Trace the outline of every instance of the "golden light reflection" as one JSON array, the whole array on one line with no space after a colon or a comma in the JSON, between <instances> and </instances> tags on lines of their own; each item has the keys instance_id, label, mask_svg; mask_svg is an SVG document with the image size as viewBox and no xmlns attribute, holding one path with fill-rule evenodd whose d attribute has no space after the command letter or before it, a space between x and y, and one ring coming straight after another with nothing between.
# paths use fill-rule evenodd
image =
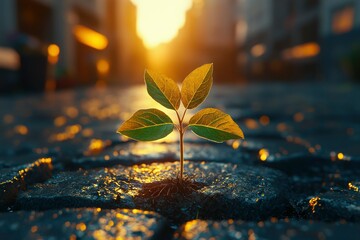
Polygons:
<instances>
[{"instance_id":1,"label":"golden light reflection","mask_svg":"<svg viewBox=\"0 0 360 240\"><path fill-rule=\"evenodd\" d=\"M77 124L73 125L69 125L71 126L66 127L65 131L70 134L74 135L78 133L79 133L82 128L81 125Z\"/></svg>"},{"instance_id":2,"label":"golden light reflection","mask_svg":"<svg viewBox=\"0 0 360 240\"><path fill-rule=\"evenodd\" d=\"M196 235L196 232L207 232L209 227L206 221L194 220L190 221L189 221L185 224L183 233L185 238L188 239L194 239Z\"/></svg>"},{"instance_id":3,"label":"golden light reflection","mask_svg":"<svg viewBox=\"0 0 360 240\"><path fill-rule=\"evenodd\" d=\"M17 125L14 129L17 134L24 135L28 134L28 128L24 125Z\"/></svg>"},{"instance_id":4,"label":"golden light reflection","mask_svg":"<svg viewBox=\"0 0 360 240\"><path fill-rule=\"evenodd\" d=\"M294 121L299 122L303 121L304 120L304 116L303 113L299 112L295 114L294 115L293 117Z\"/></svg>"},{"instance_id":5,"label":"golden light reflection","mask_svg":"<svg viewBox=\"0 0 360 240\"><path fill-rule=\"evenodd\" d=\"M320 197L314 197L310 199L309 202L309 206L311 207L312 213L315 213L315 207L318 206L322 206L319 204L319 200L321 200Z\"/></svg>"},{"instance_id":6,"label":"golden light reflection","mask_svg":"<svg viewBox=\"0 0 360 240\"><path fill-rule=\"evenodd\" d=\"M267 149L261 149L259 152L259 159L262 161L266 161L269 155L269 153Z\"/></svg>"},{"instance_id":7,"label":"golden light reflection","mask_svg":"<svg viewBox=\"0 0 360 240\"><path fill-rule=\"evenodd\" d=\"M264 126L268 125L270 122L270 118L268 116L264 115L259 118L259 122Z\"/></svg>"},{"instance_id":8,"label":"golden light reflection","mask_svg":"<svg viewBox=\"0 0 360 240\"><path fill-rule=\"evenodd\" d=\"M337 158L340 160L343 160L344 158L344 154L340 152L340 153L337 154Z\"/></svg>"},{"instance_id":9,"label":"golden light reflection","mask_svg":"<svg viewBox=\"0 0 360 240\"><path fill-rule=\"evenodd\" d=\"M77 40L83 44L98 50L102 50L106 48L108 45L108 39L103 35L91 29L81 25L77 25L73 28L73 32Z\"/></svg>"},{"instance_id":10,"label":"golden light reflection","mask_svg":"<svg viewBox=\"0 0 360 240\"><path fill-rule=\"evenodd\" d=\"M81 125L77 124L73 125L71 125L66 127L64 132L62 132L55 134L51 136L50 140L55 141L63 141L67 140L72 139L81 131L82 127Z\"/></svg>"},{"instance_id":11,"label":"golden light reflection","mask_svg":"<svg viewBox=\"0 0 360 240\"><path fill-rule=\"evenodd\" d=\"M22 169L18 172L21 179L24 179L28 172L32 172L30 171L35 167L43 166L47 166L48 171L53 169L52 160L51 158L41 158L37 160L28 167L24 169ZM16 178L18 177L13 177Z\"/></svg>"},{"instance_id":12,"label":"golden light reflection","mask_svg":"<svg viewBox=\"0 0 360 240\"><path fill-rule=\"evenodd\" d=\"M31 228L31 232L34 233L38 231L38 226L32 226Z\"/></svg>"},{"instance_id":13,"label":"golden light reflection","mask_svg":"<svg viewBox=\"0 0 360 240\"><path fill-rule=\"evenodd\" d=\"M348 189L351 190L358 192L359 190L359 188L351 183L350 181L348 184Z\"/></svg>"},{"instance_id":14,"label":"golden light reflection","mask_svg":"<svg viewBox=\"0 0 360 240\"><path fill-rule=\"evenodd\" d=\"M73 107L69 107L65 109L65 112L68 117L72 118L76 118L78 116L78 112L79 112L77 108Z\"/></svg>"},{"instance_id":15,"label":"golden light reflection","mask_svg":"<svg viewBox=\"0 0 360 240\"><path fill-rule=\"evenodd\" d=\"M255 57L259 57L265 54L266 50L266 46L263 44L257 44L253 46L250 51L251 51L251 54Z\"/></svg>"},{"instance_id":16,"label":"golden light reflection","mask_svg":"<svg viewBox=\"0 0 360 240\"><path fill-rule=\"evenodd\" d=\"M67 120L64 116L58 116L60 117L56 117L54 120L54 124L56 127L60 127L66 124Z\"/></svg>"},{"instance_id":17,"label":"golden light reflection","mask_svg":"<svg viewBox=\"0 0 360 240\"><path fill-rule=\"evenodd\" d=\"M276 127L279 132L283 132L287 130L288 127L287 127L286 123L279 123L279 125L278 123Z\"/></svg>"},{"instance_id":18,"label":"golden light reflection","mask_svg":"<svg viewBox=\"0 0 360 240\"><path fill-rule=\"evenodd\" d=\"M132 175L134 180L137 181L144 183L148 183L162 180L174 174L174 165L155 164L151 165L142 164L140 165L134 165L132 169L133 173ZM163 173L168 173L168 176L167 176Z\"/></svg>"},{"instance_id":19,"label":"golden light reflection","mask_svg":"<svg viewBox=\"0 0 360 240\"><path fill-rule=\"evenodd\" d=\"M167 145L158 143L139 143L135 145L134 144L131 152L136 155L140 155L157 154L168 153L169 149Z\"/></svg>"},{"instance_id":20,"label":"golden light reflection","mask_svg":"<svg viewBox=\"0 0 360 240\"><path fill-rule=\"evenodd\" d=\"M86 229L87 228L85 223L82 222L76 225L76 229L80 231L85 231Z\"/></svg>"},{"instance_id":21,"label":"golden light reflection","mask_svg":"<svg viewBox=\"0 0 360 240\"><path fill-rule=\"evenodd\" d=\"M185 15L187 10L191 8L192 2L191 0L151 0L153 1L145 0L131 0L137 7L137 30L139 35L143 38L145 44L148 48L152 48L162 43L168 42L174 38L177 34L179 29L184 25L185 21Z\"/></svg>"},{"instance_id":22,"label":"golden light reflection","mask_svg":"<svg viewBox=\"0 0 360 240\"><path fill-rule=\"evenodd\" d=\"M239 140L235 140L232 144L232 148L234 149L238 149L240 147L241 141Z\"/></svg>"},{"instance_id":23,"label":"golden light reflection","mask_svg":"<svg viewBox=\"0 0 360 240\"><path fill-rule=\"evenodd\" d=\"M98 154L103 151L106 147L108 147L111 143L110 141L106 141L99 139L92 139L88 147L88 149L85 153L85 155L89 155Z\"/></svg>"},{"instance_id":24,"label":"golden light reflection","mask_svg":"<svg viewBox=\"0 0 360 240\"><path fill-rule=\"evenodd\" d=\"M94 133L93 129L89 128L86 128L82 130L82 136L87 137L91 137Z\"/></svg>"},{"instance_id":25,"label":"golden light reflection","mask_svg":"<svg viewBox=\"0 0 360 240\"><path fill-rule=\"evenodd\" d=\"M257 129L259 127L257 121L253 119L249 118L244 120L246 121L244 122L246 127L250 129Z\"/></svg>"},{"instance_id":26,"label":"golden light reflection","mask_svg":"<svg viewBox=\"0 0 360 240\"><path fill-rule=\"evenodd\" d=\"M254 229L249 229L248 232L248 239L251 240L256 240L256 236L254 231L252 230Z\"/></svg>"}]
</instances>

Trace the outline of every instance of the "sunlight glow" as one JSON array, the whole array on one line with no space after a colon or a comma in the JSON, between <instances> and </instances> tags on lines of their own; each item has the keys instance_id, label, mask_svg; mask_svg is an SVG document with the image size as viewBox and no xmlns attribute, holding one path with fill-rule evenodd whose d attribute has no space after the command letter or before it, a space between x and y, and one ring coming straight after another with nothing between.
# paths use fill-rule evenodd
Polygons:
<instances>
[{"instance_id":1,"label":"sunlight glow","mask_svg":"<svg viewBox=\"0 0 360 240\"><path fill-rule=\"evenodd\" d=\"M266 161L269 155L269 153L267 149L260 149L259 153L259 157L261 161Z\"/></svg>"},{"instance_id":2,"label":"sunlight glow","mask_svg":"<svg viewBox=\"0 0 360 240\"><path fill-rule=\"evenodd\" d=\"M110 67L110 63L106 60L105 59L101 59L97 61L96 65L98 73L105 75L109 72Z\"/></svg>"},{"instance_id":3,"label":"sunlight glow","mask_svg":"<svg viewBox=\"0 0 360 240\"><path fill-rule=\"evenodd\" d=\"M73 30L75 36L78 41L84 44L97 50L102 50L106 48L108 44L108 39L103 35L91 29L81 25L76 25Z\"/></svg>"},{"instance_id":4,"label":"sunlight glow","mask_svg":"<svg viewBox=\"0 0 360 240\"><path fill-rule=\"evenodd\" d=\"M293 47L291 48L285 49L282 53L282 57L287 60L294 59L302 59L309 58L317 56L320 52L320 47L318 43L314 42L310 42L302 44Z\"/></svg>"},{"instance_id":5,"label":"sunlight glow","mask_svg":"<svg viewBox=\"0 0 360 240\"><path fill-rule=\"evenodd\" d=\"M48 47L48 55L53 57L57 57L58 56L60 52L60 48L55 44L50 44Z\"/></svg>"},{"instance_id":6,"label":"sunlight glow","mask_svg":"<svg viewBox=\"0 0 360 240\"><path fill-rule=\"evenodd\" d=\"M47 49L48 53L48 61L53 64L56 64L58 60L58 57L60 53L60 49L58 45L54 44L50 44Z\"/></svg>"},{"instance_id":7,"label":"sunlight glow","mask_svg":"<svg viewBox=\"0 0 360 240\"><path fill-rule=\"evenodd\" d=\"M171 41L177 34L179 29L183 26L185 22L186 12L190 8L192 4L192 0L150 0L131 0L137 7L137 31L140 36L144 41L145 45L149 48L157 47L157 45Z\"/></svg>"}]
</instances>

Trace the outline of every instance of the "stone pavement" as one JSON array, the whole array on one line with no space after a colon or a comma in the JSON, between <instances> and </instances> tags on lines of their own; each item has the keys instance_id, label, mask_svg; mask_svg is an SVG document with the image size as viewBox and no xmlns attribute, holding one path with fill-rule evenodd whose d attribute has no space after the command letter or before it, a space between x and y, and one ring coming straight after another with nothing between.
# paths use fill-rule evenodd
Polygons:
<instances>
[{"instance_id":1,"label":"stone pavement","mask_svg":"<svg viewBox=\"0 0 360 240\"><path fill-rule=\"evenodd\" d=\"M159 192L150 192L155 183L161 185L165 180L176 176L179 167L177 134L172 134L162 140L154 142L134 142L115 133L118 126L138 109L156 107L173 116L171 112L164 109L148 96L144 87L134 87L126 89L87 89L66 91L41 95L26 95L0 97L0 238L5 239L174 239L282 239L357 239L360 222L360 86L345 85L275 84L244 86L215 86L202 107L217 107L230 114L243 129L246 139L217 144L205 141L188 132L185 138L185 174L196 182L191 191L181 193L164 188Z\"/></svg>"}]
</instances>

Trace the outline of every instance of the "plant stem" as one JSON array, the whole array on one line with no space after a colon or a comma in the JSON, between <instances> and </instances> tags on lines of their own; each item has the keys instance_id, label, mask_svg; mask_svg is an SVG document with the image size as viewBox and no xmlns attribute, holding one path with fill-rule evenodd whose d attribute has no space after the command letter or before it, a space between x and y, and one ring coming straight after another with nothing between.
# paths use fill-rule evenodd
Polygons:
<instances>
[{"instance_id":1,"label":"plant stem","mask_svg":"<svg viewBox=\"0 0 360 240\"><path fill-rule=\"evenodd\" d=\"M180 129L181 129L180 134L180 180L183 180L184 166L184 143L183 136L184 138L184 133L182 129L182 123Z\"/></svg>"},{"instance_id":2,"label":"plant stem","mask_svg":"<svg viewBox=\"0 0 360 240\"><path fill-rule=\"evenodd\" d=\"M183 121L186 111L185 109L185 113L184 111L182 118L180 116L178 112L176 110L177 118L178 116L179 125L179 129L178 127L179 132L180 140L179 138L180 150L180 178L181 182L183 180L184 170L184 136L185 130L183 127Z\"/></svg>"},{"instance_id":3,"label":"plant stem","mask_svg":"<svg viewBox=\"0 0 360 240\"><path fill-rule=\"evenodd\" d=\"M187 108L186 108L183 113L183 115L181 119L181 123L182 123L186 114Z\"/></svg>"}]
</instances>

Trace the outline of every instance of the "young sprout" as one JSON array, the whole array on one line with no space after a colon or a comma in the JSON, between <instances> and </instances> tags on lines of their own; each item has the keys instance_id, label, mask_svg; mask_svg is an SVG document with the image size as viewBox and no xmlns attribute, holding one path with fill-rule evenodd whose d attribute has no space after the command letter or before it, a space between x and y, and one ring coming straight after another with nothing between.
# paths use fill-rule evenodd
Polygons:
<instances>
[{"instance_id":1,"label":"young sprout","mask_svg":"<svg viewBox=\"0 0 360 240\"><path fill-rule=\"evenodd\" d=\"M142 141L151 141L163 138L170 134L175 127L179 133L180 155L180 179L183 179L184 169L184 133L189 128L197 135L208 140L220 143L232 139L244 139L243 133L239 126L234 122L231 116L215 108L206 108L201 110L191 117L187 126L183 123L187 110L196 108L205 100L208 95L212 85L213 79L213 64L205 64L191 72L184 80L182 84L181 91L175 81L161 74L149 70L145 70L144 78L149 95L156 101L167 108L175 111L177 117L178 125L174 124L170 117L163 112L157 109L143 109L138 111L129 119L120 126L117 132L135 140ZM179 113L179 109L181 102L185 110Z\"/></svg>"}]
</instances>

